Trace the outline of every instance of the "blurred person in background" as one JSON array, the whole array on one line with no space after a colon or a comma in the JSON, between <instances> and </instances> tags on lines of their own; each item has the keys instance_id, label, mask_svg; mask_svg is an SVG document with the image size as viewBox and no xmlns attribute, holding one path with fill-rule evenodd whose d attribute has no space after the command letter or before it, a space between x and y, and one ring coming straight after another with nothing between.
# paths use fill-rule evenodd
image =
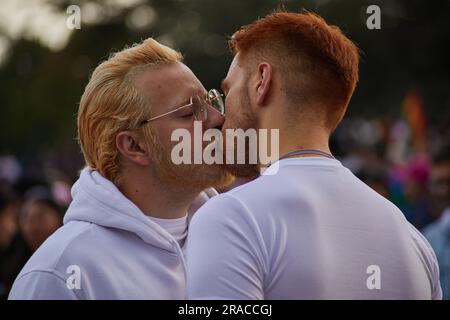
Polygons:
<instances>
[{"instance_id":1,"label":"blurred person in background","mask_svg":"<svg viewBox=\"0 0 450 320\"><path fill-rule=\"evenodd\" d=\"M200 196L205 201L218 192L202 192L206 187L228 185L229 177L222 165L190 164L175 165L171 158L171 151L177 143L170 138L175 129L185 129L193 137L194 121L201 121L203 130L214 128L220 129L223 123L223 105L217 105L221 100L211 100L203 85L183 62L180 53L149 38L141 43L117 52L95 69L81 99L78 114L78 128L79 140L86 164L71 191L73 199L64 217L64 225L41 245L19 274L9 295L9 299L185 299L186 279L184 245L188 229L188 211ZM43 238L35 236L34 247Z\"/></svg>"},{"instance_id":2,"label":"blurred person in background","mask_svg":"<svg viewBox=\"0 0 450 320\"><path fill-rule=\"evenodd\" d=\"M439 263L441 284L443 292L443 299L450 299L450 144L442 149L435 157L433 163L430 185L431 201L435 214L440 217L439 219L428 226L423 230L424 234L434 249Z\"/></svg>"},{"instance_id":3,"label":"blurred person in background","mask_svg":"<svg viewBox=\"0 0 450 320\"><path fill-rule=\"evenodd\" d=\"M428 183L431 167L430 161L425 157L418 157L416 156L409 160L405 170L405 178L403 188L405 203L401 208L409 222L413 224L416 228L420 230L433 221L433 215L431 211L431 205L430 201Z\"/></svg>"},{"instance_id":4,"label":"blurred person in background","mask_svg":"<svg viewBox=\"0 0 450 320\"><path fill-rule=\"evenodd\" d=\"M31 255L31 251L26 244L19 231L18 218L20 207L19 200L12 189L8 184L2 182L0 185L0 299L6 299L15 278Z\"/></svg>"},{"instance_id":5,"label":"blurred person in background","mask_svg":"<svg viewBox=\"0 0 450 320\"><path fill-rule=\"evenodd\" d=\"M62 224L62 217L63 215L61 207L52 199L42 197L44 198L30 199L24 203L20 217L20 225L23 236L26 242L32 251L36 251L46 239L58 229Z\"/></svg>"}]
</instances>

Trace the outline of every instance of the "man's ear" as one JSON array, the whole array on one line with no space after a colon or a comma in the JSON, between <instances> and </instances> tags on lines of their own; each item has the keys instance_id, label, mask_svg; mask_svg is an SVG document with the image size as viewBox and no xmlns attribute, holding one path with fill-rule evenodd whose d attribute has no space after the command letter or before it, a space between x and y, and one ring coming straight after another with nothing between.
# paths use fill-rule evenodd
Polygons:
<instances>
[{"instance_id":1,"label":"man's ear","mask_svg":"<svg viewBox=\"0 0 450 320\"><path fill-rule=\"evenodd\" d=\"M256 103L259 105L264 105L268 97L271 88L272 82L272 66L268 63L264 62L259 64L257 71L258 80L256 90Z\"/></svg>"},{"instance_id":2,"label":"man's ear","mask_svg":"<svg viewBox=\"0 0 450 320\"><path fill-rule=\"evenodd\" d=\"M135 132L126 130L118 133L116 137L116 145L121 155L130 161L136 164L145 166L150 164L150 153L143 137L143 136Z\"/></svg>"}]
</instances>

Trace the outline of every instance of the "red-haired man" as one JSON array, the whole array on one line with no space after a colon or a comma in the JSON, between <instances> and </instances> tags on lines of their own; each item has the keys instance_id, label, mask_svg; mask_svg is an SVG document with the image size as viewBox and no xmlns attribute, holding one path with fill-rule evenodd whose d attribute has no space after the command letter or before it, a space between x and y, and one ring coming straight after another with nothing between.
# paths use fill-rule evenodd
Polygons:
<instances>
[{"instance_id":1,"label":"red-haired man","mask_svg":"<svg viewBox=\"0 0 450 320\"><path fill-rule=\"evenodd\" d=\"M279 148L280 160L269 167L262 176L227 193L215 197L197 212L191 221L188 243L188 297L196 299L208 298L227 299L439 299L442 295L439 280L439 271L433 250L419 232L407 222L400 210L357 178L331 155L328 142L331 134L344 115L358 80L359 49L336 27L329 25L320 17L311 13L297 13L277 12L242 28L234 34L230 42L235 56L223 85L225 95L226 117L222 130L233 128L279 129ZM257 172L258 166L237 164L229 167L237 175L251 175Z\"/></svg>"}]
</instances>

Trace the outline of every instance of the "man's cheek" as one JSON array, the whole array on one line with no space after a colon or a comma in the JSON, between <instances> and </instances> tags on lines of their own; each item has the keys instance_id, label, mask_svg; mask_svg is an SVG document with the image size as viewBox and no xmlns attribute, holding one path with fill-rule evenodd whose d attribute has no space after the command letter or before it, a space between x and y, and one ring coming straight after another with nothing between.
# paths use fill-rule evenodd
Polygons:
<instances>
[{"instance_id":1,"label":"man's cheek","mask_svg":"<svg viewBox=\"0 0 450 320\"><path fill-rule=\"evenodd\" d=\"M225 122L222 127L222 134L225 136L228 129L234 130L235 128L236 130L238 123L233 119L231 118Z\"/></svg>"},{"instance_id":2,"label":"man's cheek","mask_svg":"<svg viewBox=\"0 0 450 320\"><path fill-rule=\"evenodd\" d=\"M229 107L231 108L227 109L226 108L225 121L222 127L231 128L236 128L236 127L239 123L240 115L235 113L236 108Z\"/></svg>"}]
</instances>

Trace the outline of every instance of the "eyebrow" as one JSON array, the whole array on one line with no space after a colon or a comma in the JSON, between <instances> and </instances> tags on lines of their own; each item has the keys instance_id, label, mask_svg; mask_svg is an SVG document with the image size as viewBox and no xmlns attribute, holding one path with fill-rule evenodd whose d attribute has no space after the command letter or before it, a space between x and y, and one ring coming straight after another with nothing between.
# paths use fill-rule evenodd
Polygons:
<instances>
[{"instance_id":1,"label":"eyebrow","mask_svg":"<svg viewBox=\"0 0 450 320\"><path fill-rule=\"evenodd\" d=\"M190 97L186 99L185 99L176 106L175 107L174 105L172 110L175 110L179 108L188 104L190 104L190 99L192 97Z\"/></svg>"},{"instance_id":2,"label":"eyebrow","mask_svg":"<svg viewBox=\"0 0 450 320\"><path fill-rule=\"evenodd\" d=\"M198 95L200 96L205 95L206 97L207 91L203 90L193 90L191 94L188 98L186 98L181 102L180 102L178 106L174 107L173 111L174 110L182 106L184 106L191 103L191 97L195 96L193 95Z\"/></svg>"}]
</instances>

